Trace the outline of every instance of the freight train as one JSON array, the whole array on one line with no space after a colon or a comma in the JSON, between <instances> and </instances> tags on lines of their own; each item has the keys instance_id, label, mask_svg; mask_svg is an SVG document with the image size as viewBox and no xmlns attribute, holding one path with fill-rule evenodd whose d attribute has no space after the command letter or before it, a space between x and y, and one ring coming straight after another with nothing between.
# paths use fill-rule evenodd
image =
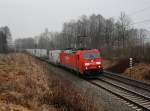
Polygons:
<instances>
[{"instance_id":1,"label":"freight train","mask_svg":"<svg viewBox=\"0 0 150 111\"><path fill-rule=\"evenodd\" d=\"M37 57L43 58L47 58L49 62L50 62L56 65L65 67L74 71L81 75L88 77L97 77L103 74L103 70L102 59L100 50L96 49L80 49L62 50L52 50L48 51L44 49L26 49L27 52Z\"/></svg>"}]
</instances>

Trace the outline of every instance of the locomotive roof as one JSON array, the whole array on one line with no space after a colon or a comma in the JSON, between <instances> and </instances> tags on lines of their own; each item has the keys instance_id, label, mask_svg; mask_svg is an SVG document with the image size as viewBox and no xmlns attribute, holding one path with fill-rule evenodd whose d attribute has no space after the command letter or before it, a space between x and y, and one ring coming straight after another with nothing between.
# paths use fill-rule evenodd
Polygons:
<instances>
[{"instance_id":1,"label":"locomotive roof","mask_svg":"<svg viewBox=\"0 0 150 111\"><path fill-rule=\"evenodd\" d=\"M69 53L76 53L78 51L86 52L87 51L93 51L91 50L95 51L93 50L97 51L99 49L78 49L74 50L64 50L64 52Z\"/></svg>"}]
</instances>

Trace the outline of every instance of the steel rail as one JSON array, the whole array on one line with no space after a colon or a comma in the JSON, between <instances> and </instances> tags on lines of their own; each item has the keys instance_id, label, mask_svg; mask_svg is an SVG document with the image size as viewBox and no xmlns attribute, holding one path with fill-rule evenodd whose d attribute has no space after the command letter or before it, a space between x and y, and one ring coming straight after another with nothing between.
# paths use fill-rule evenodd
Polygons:
<instances>
[{"instance_id":1,"label":"steel rail","mask_svg":"<svg viewBox=\"0 0 150 111\"><path fill-rule=\"evenodd\" d=\"M102 80L96 81L98 80L94 80L90 81L92 80L87 80L87 81L96 86L103 89L116 96L132 104L133 104L138 107L142 109L144 110L142 111L149 111L150 109L150 107L146 105L142 105L142 103L139 103L144 100L145 101L148 103L150 102L149 99L150 98L145 97L142 95L137 94L136 92L128 91L128 90L121 87L119 87L113 84L111 84ZM109 85L110 85L118 90L120 90L120 93L115 91L116 90L114 90L110 88L107 87L109 86L101 84L101 82L103 82ZM142 101L137 101L137 100L141 100ZM117 87L119 88L116 88ZM131 97L133 98L130 98ZM134 98L135 97L137 98Z\"/></svg>"},{"instance_id":2,"label":"steel rail","mask_svg":"<svg viewBox=\"0 0 150 111\"><path fill-rule=\"evenodd\" d=\"M104 76L117 81L121 82L134 87L139 88L148 92L150 92L150 84L139 81L128 77L124 76L120 74L112 73L113 72L104 71Z\"/></svg>"},{"instance_id":3,"label":"steel rail","mask_svg":"<svg viewBox=\"0 0 150 111\"><path fill-rule=\"evenodd\" d=\"M136 106L139 108L140 108L144 111L150 111L150 98L138 93L131 90L129 90L125 88L109 82L98 78L99 81L93 80L85 80L92 84L107 91L108 92L126 101L127 102ZM104 72L104 76L106 76L113 79L117 81L124 82L125 84L132 85L132 86L140 88L145 90L150 91L149 86L150 88L149 84L145 83L123 76L113 73L105 71ZM49 63L48 60L41 59L41 60L46 62ZM118 92L114 92L116 91L112 89L115 88L116 90L120 90ZM106 83L104 84L106 85L101 84L100 82ZM110 89L107 87L111 87ZM142 87L143 86L145 87Z\"/></svg>"}]
</instances>

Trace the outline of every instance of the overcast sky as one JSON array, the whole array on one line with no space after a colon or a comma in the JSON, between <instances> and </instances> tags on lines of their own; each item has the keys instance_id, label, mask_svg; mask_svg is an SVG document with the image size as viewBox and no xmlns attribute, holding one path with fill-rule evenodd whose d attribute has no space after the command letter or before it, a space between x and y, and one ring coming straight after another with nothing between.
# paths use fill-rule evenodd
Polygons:
<instances>
[{"instance_id":1,"label":"overcast sky","mask_svg":"<svg viewBox=\"0 0 150 111\"><path fill-rule=\"evenodd\" d=\"M78 19L81 15L85 14L86 15L90 15L94 13L96 14L100 14L104 17L106 18L113 17L117 19L120 14L121 11L125 11L131 18L134 22L150 19L150 0L0 0L0 26L4 26L5 25L9 26L12 34L13 38L32 37L37 35L43 31L46 27L51 31L61 31L63 23L67 21L69 21L73 19ZM134 26L144 28L150 30L150 22L145 23L141 24L137 24ZM138 11L142 9L144 9L143 11L137 12Z\"/></svg>"}]
</instances>

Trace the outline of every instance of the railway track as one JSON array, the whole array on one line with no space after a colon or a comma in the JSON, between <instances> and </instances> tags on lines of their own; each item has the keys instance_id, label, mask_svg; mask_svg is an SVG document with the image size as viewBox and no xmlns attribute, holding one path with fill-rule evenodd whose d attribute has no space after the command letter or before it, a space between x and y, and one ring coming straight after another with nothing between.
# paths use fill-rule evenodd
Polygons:
<instances>
[{"instance_id":1,"label":"railway track","mask_svg":"<svg viewBox=\"0 0 150 111\"><path fill-rule=\"evenodd\" d=\"M134 91L123 86L119 84L114 83L116 82L111 81L108 79L109 77L107 79L107 76L102 76L104 77L101 77L95 80L89 80L87 81L94 85L105 90L114 95L118 97L117 98L121 99L124 103L138 111L150 111L150 97L138 92ZM131 86L135 86L137 88L137 86L131 84L131 82L129 83ZM144 91L148 91L147 90L146 88L142 88ZM142 87L138 87L140 90L141 88ZM127 81L129 79L128 77ZM142 84L142 82L139 83ZM145 84L144 82L143 84ZM120 82L121 84L121 81Z\"/></svg>"},{"instance_id":2,"label":"railway track","mask_svg":"<svg viewBox=\"0 0 150 111\"><path fill-rule=\"evenodd\" d=\"M135 80L122 76L112 73L108 72L104 72L104 76L101 77L95 80L87 80L87 81L96 86L105 90L113 95L115 95L118 99L123 101L124 103L138 111L150 111L150 96L147 96L143 94L128 88L121 85L119 85L123 83L125 84L136 88L140 90L142 90L149 93L150 91L150 84L145 83ZM115 81L120 82L120 84L116 84L115 82L112 82L112 80ZM43 61L48 62L50 62L49 61L42 59ZM111 78L111 82L110 80Z\"/></svg>"},{"instance_id":3,"label":"railway track","mask_svg":"<svg viewBox=\"0 0 150 111\"><path fill-rule=\"evenodd\" d=\"M150 92L150 84L146 83L144 83L140 81L133 79L130 78L125 76L113 73L106 71L103 72L105 73L104 76L106 77L114 80L117 81L121 82L130 86L132 86L145 91Z\"/></svg>"}]
</instances>

